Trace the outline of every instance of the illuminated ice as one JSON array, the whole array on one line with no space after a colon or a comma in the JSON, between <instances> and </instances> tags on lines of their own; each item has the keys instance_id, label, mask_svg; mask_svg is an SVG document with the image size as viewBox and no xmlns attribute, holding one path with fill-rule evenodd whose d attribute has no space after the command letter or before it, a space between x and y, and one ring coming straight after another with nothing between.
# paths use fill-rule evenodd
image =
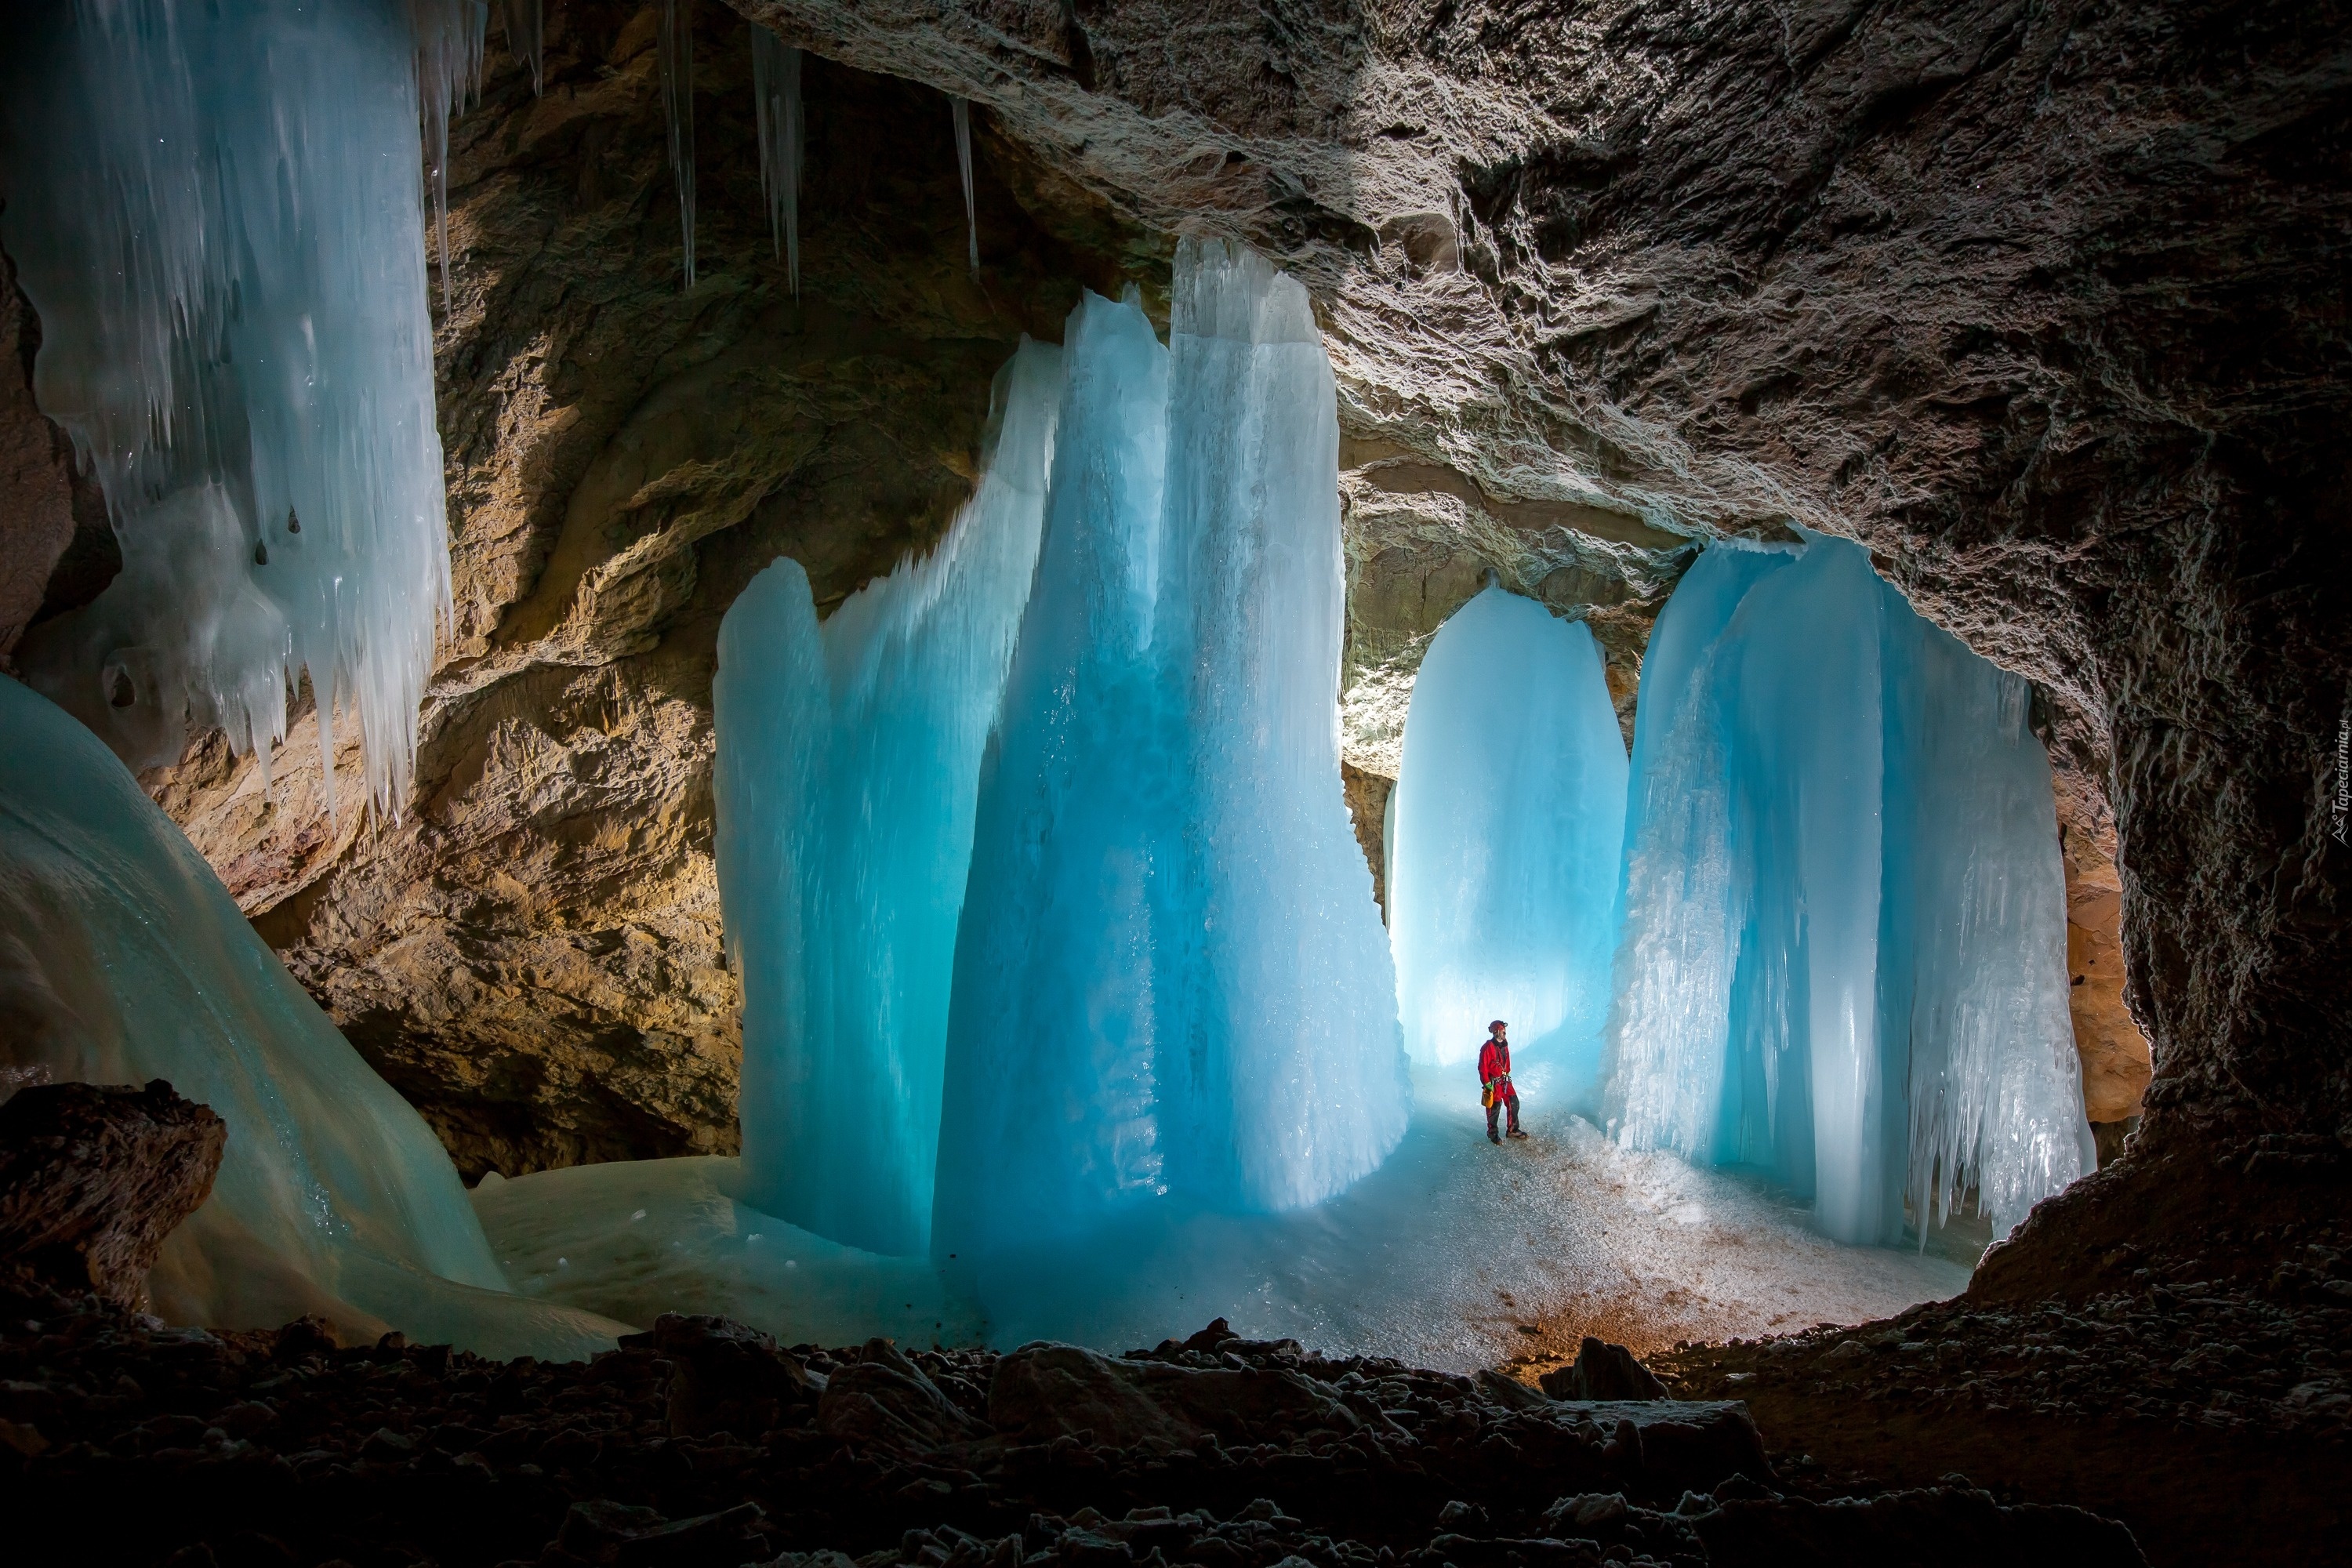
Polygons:
<instances>
[{"instance_id":1,"label":"illuminated ice","mask_svg":"<svg viewBox=\"0 0 2352 1568\"><path fill-rule=\"evenodd\" d=\"M1295 1209L1333 1195L1377 1166L1402 1135L1410 1098L1395 1018L1393 970L1339 789L1336 690L1342 605L1334 386L1304 289L1252 253L1187 242L1177 256L1171 346L1163 356L1137 305L1088 297L1075 314L1046 540L1005 700L1005 716L986 763L957 965L934 1249L1041 1249L1105 1226L1164 1224L1152 1211ZM1050 1294L1058 1265L998 1278Z\"/></svg>"},{"instance_id":2,"label":"illuminated ice","mask_svg":"<svg viewBox=\"0 0 2352 1568\"><path fill-rule=\"evenodd\" d=\"M78 0L25 11L0 76L0 142L9 201L0 229L44 326L35 380L41 406L67 428L107 493L125 570L91 605L37 627L16 656L33 681L137 767L177 759L189 724L222 726L236 751L267 751L286 731L289 693L308 670L323 738L336 709L356 710L373 798L394 809L405 799L417 713L449 593L442 453L436 429L418 164L420 109L439 127L478 59L484 8L469 0L355 0L323 7L296 0Z\"/></svg>"},{"instance_id":3,"label":"illuminated ice","mask_svg":"<svg viewBox=\"0 0 2352 1568\"><path fill-rule=\"evenodd\" d=\"M1628 763L1597 647L1584 624L1560 621L1539 603L1490 586L1450 618L1433 639L1416 677L1407 718L1390 847L1390 926L1407 1049L1417 1065L1450 1065L1473 1060L1492 1017L1511 1023L1516 1068L1543 1067L1547 1090L1559 1103L1597 1108L1601 1029L1607 1016Z\"/></svg>"},{"instance_id":4,"label":"illuminated ice","mask_svg":"<svg viewBox=\"0 0 2352 1568\"><path fill-rule=\"evenodd\" d=\"M2047 758L2023 722L2024 688L1917 617L1851 542L1815 538L1799 552L1715 547L1692 568L1660 619L1643 687L1628 816L1624 912L1610 1026L1612 1126L1622 1143L1755 1171L1811 1202L1818 1225L1842 1241L1887 1241L1927 1225L1972 1186L2002 1235L2037 1201L2090 1169L2090 1147L2066 1009L2063 889Z\"/></svg>"},{"instance_id":5,"label":"illuminated ice","mask_svg":"<svg viewBox=\"0 0 2352 1568\"><path fill-rule=\"evenodd\" d=\"M158 1077L224 1117L229 1136L212 1197L168 1238L152 1280L156 1311L176 1321L229 1328L272 1328L308 1311L324 1314L347 1335L371 1338L389 1329L493 1355L577 1358L608 1347L622 1326L588 1313L510 1294L447 1155L421 1118L362 1061L255 932L208 865L89 731L25 685L0 677L0 1078L12 1089L40 1080L138 1084Z\"/></svg>"},{"instance_id":6,"label":"illuminated ice","mask_svg":"<svg viewBox=\"0 0 2352 1568\"><path fill-rule=\"evenodd\" d=\"M742 1117L748 1201L829 1239L886 1254L922 1251L929 1235L951 964L972 841L977 775L1034 570L1061 378L1059 349L1025 342L998 381L992 451L980 487L936 550L852 595L820 628L803 569L782 559L752 581L722 621L716 682L718 860L729 950L745 987Z\"/></svg>"}]
</instances>

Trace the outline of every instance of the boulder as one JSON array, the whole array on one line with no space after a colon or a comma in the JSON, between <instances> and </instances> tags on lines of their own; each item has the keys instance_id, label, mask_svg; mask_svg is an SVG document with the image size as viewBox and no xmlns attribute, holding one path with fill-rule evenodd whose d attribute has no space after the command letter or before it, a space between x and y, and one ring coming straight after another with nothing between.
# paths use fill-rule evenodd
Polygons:
<instances>
[{"instance_id":1,"label":"boulder","mask_svg":"<svg viewBox=\"0 0 2352 1568\"><path fill-rule=\"evenodd\" d=\"M1575 1363L1542 1375L1540 1381L1545 1392L1555 1399L1586 1401L1622 1401L1662 1400L1670 1397L1665 1388L1625 1347L1602 1342L1594 1336L1584 1336Z\"/></svg>"},{"instance_id":2,"label":"boulder","mask_svg":"<svg viewBox=\"0 0 2352 1568\"><path fill-rule=\"evenodd\" d=\"M749 1440L779 1425L785 1408L815 1401L824 1389L824 1379L813 1374L766 1334L721 1317L664 1313L648 1335L632 1336L625 1343L647 1346L667 1358L670 1365L667 1416L671 1436L704 1436L726 1430Z\"/></svg>"},{"instance_id":3,"label":"boulder","mask_svg":"<svg viewBox=\"0 0 2352 1568\"><path fill-rule=\"evenodd\" d=\"M818 1426L827 1434L863 1447L877 1447L901 1452L919 1452L984 1436L985 1428L954 1404L887 1339L867 1341L857 1362L831 1374L818 1406Z\"/></svg>"},{"instance_id":4,"label":"boulder","mask_svg":"<svg viewBox=\"0 0 2352 1568\"><path fill-rule=\"evenodd\" d=\"M1090 1432L1097 1444L1126 1448L1150 1437L1185 1447L1212 1434L1223 1442L1255 1442L1318 1427L1352 1432L1360 1423L1352 1412L1302 1374L1284 1368L1194 1369L1151 1361L1110 1358L1075 1346L1040 1342L1022 1347L999 1360L988 1388L991 1422L1006 1437L1031 1443Z\"/></svg>"},{"instance_id":5,"label":"boulder","mask_svg":"<svg viewBox=\"0 0 2352 1568\"><path fill-rule=\"evenodd\" d=\"M142 1310L148 1303L148 1274L167 1235L207 1199L223 1156L227 1127L209 1108L184 1100L158 1079L141 1089L75 1082L27 1087L0 1106L0 1263L72 1294L91 1290L125 1310Z\"/></svg>"}]
</instances>

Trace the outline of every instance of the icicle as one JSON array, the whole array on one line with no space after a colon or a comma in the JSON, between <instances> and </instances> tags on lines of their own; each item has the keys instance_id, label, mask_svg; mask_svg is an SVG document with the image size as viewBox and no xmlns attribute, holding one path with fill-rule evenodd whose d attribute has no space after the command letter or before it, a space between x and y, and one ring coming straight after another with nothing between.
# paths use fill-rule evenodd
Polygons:
<instances>
[{"instance_id":1,"label":"icicle","mask_svg":"<svg viewBox=\"0 0 2352 1568\"><path fill-rule=\"evenodd\" d=\"M669 154L677 188L682 229L685 287L690 291L696 280L696 205L692 104L692 0L665 0L657 42L657 58L667 124Z\"/></svg>"},{"instance_id":2,"label":"icicle","mask_svg":"<svg viewBox=\"0 0 2352 1568\"><path fill-rule=\"evenodd\" d=\"M415 40L416 71L433 192L436 247L445 314L451 307L450 265L447 235L447 173L449 121L457 110L478 94L487 20L487 0L410 0L411 23Z\"/></svg>"},{"instance_id":3,"label":"icicle","mask_svg":"<svg viewBox=\"0 0 2352 1568\"><path fill-rule=\"evenodd\" d=\"M950 100L958 159L968 226L969 265L972 277L978 279L979 264L969 100L960 96L951 96Z\"/></svg>"},{"instance_id":4,"label":"icicle","mask_svg":"<svg viewBox=\"0 0 2352 1568\"><path fill-rule=\"evenodd\" d=\"M783 45L772 31L755 24L752 28L753 73L762 184L770 209L772 231L786 259L793 295L798 299L801 286L798 209L804 143L801 84L803 51Z\"/></svg>"},{"instance_id":5,"label":"icicle","mask_svg":"<svg viewBox=\"0 0 2352 1568\"><path fill-rule=\"evenodd\" d=\"M372 797L394 813L406 800L419 708L450 595L443 463L436 420L419 126L440 124L478 61L484 7L474 0L360 0L322 7L303 0L84 0L34 10L0 68L0 139L16 180L0 226L46 331L35 374L41 405L68 430L106 491L125 569L91 605L38 626L17 655L30 679L138 767L177 759L190 724L222 727L240 752L284 736L288 694L308 671L324 734L337 711L357 712Z\"/></svg>"},{"instance_id":6,"label":"icicle","mask_svg":"<svg viewBox=\"0 0 2352 1568\"><path fill-rule=\"evenodd\" d=\"M503 0L503 18L509 53L528 65L530 73L535 97L543 94L543 67L544 26L543 0Z\"/></svg>"}]
</instances>

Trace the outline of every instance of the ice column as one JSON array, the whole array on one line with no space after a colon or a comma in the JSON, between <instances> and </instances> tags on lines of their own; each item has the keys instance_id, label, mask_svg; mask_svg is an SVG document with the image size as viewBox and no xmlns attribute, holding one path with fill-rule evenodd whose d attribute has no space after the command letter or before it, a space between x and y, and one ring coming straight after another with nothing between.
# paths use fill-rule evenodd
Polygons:
<instances>
[{"instance_id":1,"label":"ice column","mask_svg":"<svg viewBox=\"0 0 2352 1568\"><path fill-rule=\"evenodd\" d=\"M1061 379L1059 350L1026 342L999 380L991 455L980 487L936 550L852 595L820 629L801 567L781 560L752 582L723 619L715 688L719 877L730 946L746 991L742 1119L749 1201L835 1240L880 1252L919 1252L929 1237L953 947L971 850L978 772L1034 571Z\"/></svg>"},{"instance_id":2,"label":"ice column","mask_svg":"<svg viewBox=\"0 0 2352 1568\"><path fill-rule=\"evenodd\" d=\"M791 288L795 299L800 294L800 257L798 206L804 148L804 125L801 89L803 51L784 45L766 27L754 24L751 30L755 98L763 192L769 205L775 241L786 258Z\"/></svg>"},{"instance_id":3,"label":"ice column","mask_svg":"<svg viewBox=\"0 0 2352 1568\"><path fill-rule=\"evenodd\" d=\"M257 936L205 861L89 730L15 679L0 683L0 1086L51 1079L137 1084L159 1077L224 1117L230 1133L212 1197L169 1238L152 1278L157 1310L175 1321L263 1329L316 1311L357 1334L397 1328L424 1342L448 1342L488 1355L574 1359L608 1347L622 1325L510 1294L446 1151L417 1113L363 1062Z\"/></svg>"},{"instance_id":4,"label":"ice column","mask_svg":"<svg viewBox=\"0 0 2352 1568\"><path fill-rule=\"evenodd\" d=\"M1177 254L1171 338L1164 367L1137 306L1088 298L1072 322L1070 373L1045 543L997 740L988 758L957 963L935 1250L999 1247L1066 1237L1165 1200L1261 1212L1297 1207L1333 1194L1377 1165L1402 1134L1409 1096L1394 1010L1394 973L1339 784L1337 685L1342 606L1334 385L1304 289L1250 252L1187 241Z\"/></svg>"},{"instance_id":5,"label":"ice column","mask_svg":"<svg viewBox=\"0 0 2352 1568\"><path fill-rule=\"evenodd\" d=\"M138 767L177 758L189 723L222 725L237 752L266 750L285 733L288 692L308 668L324 740L338 707L357 710L373 796L394 808L405 799L416 716L449 594L441 447L437 437L418 170L419 58L428 65L428 101L446 107L478 50L481 7L359 0L322 7L298 0L84 0L26 10L0 92L9 206L0 224L45 329L36 390L102 481L123 555L123 572L93 605L39 627L18 653L30 679Z\"/></svg>"},{"instance_id":6,"label":"ice column","mask_svg":"<svg viewBox=\"0 0 2352 1568\"><path fill-rule=\"evenodd\" d=\"M1584 624L1561 621L1537 602L1490 586L1452 616L1433 639L1416 677L1405 728L1402 767L1394 795L1390 926L1407 1049L1416 1062L1445 1066L1473 1059L1492 1017L1510 1021L1517 1063L1556 1062L1553 1093L1566 1105L1597 1106L1601 1028L1607 1016L1628 763L1596 645Z\"/></svg>"},{"instance_id":7,"label":"ice column","mask_svg":"<svg viewBox=\"0 0 2352 1568\"><path fill-rule=\"evenodd\" d=\"M1851 542L1816 538L1797 552L1716 546L1694 565L1659 620L1645 673L1627 816L1623 917L1610 1027L1610 1117L1621 1142L1757 1171L1812 1201L1822 1228L1845 1241L1884 1241L1928 1222L1973 1186L2004 1234L2032 1204L2088 1170L2088 1141L2065 1006L2063 888L2046 756L2022 723L2023 687L1919 619Z\"/></svg>"}]
</instances>

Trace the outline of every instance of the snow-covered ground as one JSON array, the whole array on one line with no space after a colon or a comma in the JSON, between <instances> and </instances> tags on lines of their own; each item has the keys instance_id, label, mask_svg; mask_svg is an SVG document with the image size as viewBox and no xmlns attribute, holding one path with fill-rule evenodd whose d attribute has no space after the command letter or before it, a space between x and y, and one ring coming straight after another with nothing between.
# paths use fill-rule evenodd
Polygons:
<instances>
[{"instance_id":1,"label":"snow-covered ground","mask_svg":"<svg viewBox=\"0 0 2352 1568\"><path fill-rule=\"evenodd\" d=\"M910 1343L1064 1338L1115 1350L1188 1333L1221 1315L1249 1335L1289 1335L1327 1351L1387 1353L1421 1364L1458 1370L1573 1353L1579 1336L1591 1331L1644 1352L1683 1340L1745 1336L1877 1317L1962 1289L1968 1269L1941 1257L1831 1243L1808 1229L1802 1214L1720 1173L1695 1170L1669 1154L1622 1152L1581 1120L1546 1114L1539 1071L1523 1078L1528 1141L1490 1146L1465 1073L1420 1079L1412 1126L1394 1156L1345 1194L1309 1211L1274 1216L1192 1215L1138 1226L1085 1247L997 1259L980 1268L875 1256L830 1244L732 1200L735 1161L694 1159L580 1167L488 1184L475 1199L496 1251L522 1291L643 1324L663 1310L727 1313L797 1342L841 1342L880 1332Z\"/></svg>"}]
</instances>

